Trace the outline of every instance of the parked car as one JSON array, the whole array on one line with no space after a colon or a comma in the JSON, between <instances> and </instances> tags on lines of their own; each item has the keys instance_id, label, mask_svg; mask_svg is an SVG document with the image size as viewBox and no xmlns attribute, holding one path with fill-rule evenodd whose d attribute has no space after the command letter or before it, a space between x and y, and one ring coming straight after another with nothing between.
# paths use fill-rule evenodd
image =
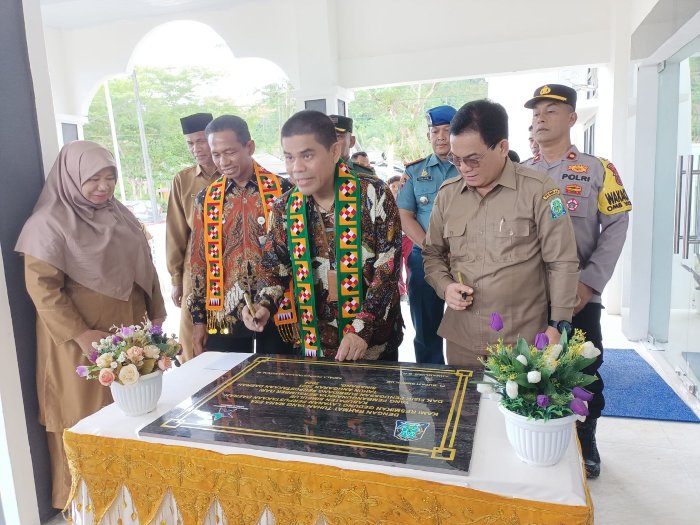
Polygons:
<instances>
[{"instance_id":1,"label":"parked car","mask_svg":"<svg viewBox=\"0 0 700 525\"><path fill-rule=\"evenodd\" d=\"M158 206L156 219L154 221L152 204L150 200L127 200L122 203L142 222L147 224L159 221L163 215L162 209Z\"/></svg>"}]
</instances>

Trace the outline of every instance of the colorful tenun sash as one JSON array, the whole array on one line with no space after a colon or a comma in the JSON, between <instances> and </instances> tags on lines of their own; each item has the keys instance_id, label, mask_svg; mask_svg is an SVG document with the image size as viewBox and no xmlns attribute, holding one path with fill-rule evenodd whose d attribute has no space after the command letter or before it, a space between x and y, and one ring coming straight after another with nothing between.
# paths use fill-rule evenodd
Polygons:
<instances>
[{"instance_id":1,"label":"colorful tenun sash","mask_svg":"<svg viewBox=\"0 0 700 525\"><path fill-rule=\"evenodd\" d=\"M223 218L223 210L225 199L226 178L222 176L211 184L207 189L204 202L205 256L207 266L206 281L206 297L207 325L209 334L228 334L233 325L231 319L226 313L224 304L225 300L222 230ZM259 190L266 232L272 204L282 193L281 185L278 177L253 161L253 165ZM289 343L299 342L296 312L293 301L292 284L285 293L285 298L289 297L288 305L281 306L273 319L282 338Z\"/></svg>"},{"instance_id":2,"label":"colorful tenun sash","mask_svg":"<svg viewBox=\"0 0 700 525\"><path fill-rule=\"evenodd\" d=\"M351 323L361 309L362 295L361 200L359 181L356 175L348 169L344 163L340 162L336 165L335 178L335 253L337 277L338 303L338 333L340 342L344 334L352 330ZM301 321L301 349L303 355L322 357L323 353L320 343L320 335L318 329L311 253L307 223L307 212L306 197L298 190L290 194L287 210L287 228L288 244L292 266L292 275Z\"/></svg>"}]
</instances>

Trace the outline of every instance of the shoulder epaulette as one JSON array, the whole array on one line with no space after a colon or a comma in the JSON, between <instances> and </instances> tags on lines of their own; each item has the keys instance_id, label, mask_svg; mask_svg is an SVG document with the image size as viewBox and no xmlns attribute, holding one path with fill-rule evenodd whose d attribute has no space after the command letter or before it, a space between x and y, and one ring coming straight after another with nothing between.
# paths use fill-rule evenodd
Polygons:
<instances>
[{"instance_id":1,"label":"shoulder epaulette","mask_svg":"<svg viewBox=\"0 0 700 525\"><path fill-rule=\"evenodd\" d=\"M453 184L462 180L462 174L455 176L447 179L441 184L440 189L448 185Z\"/></svg>"},{"instance_id":2,"label":"shoulder epaulette","mask_svg":"<svg viewBox=\"0 0 700 525\"><path fill-rule=\"evenodd\" d=\"M404 164L404 167L407 168L411 166L421 162L425 160L428 157L424 157Z\"/></svg>"}]
</instances>

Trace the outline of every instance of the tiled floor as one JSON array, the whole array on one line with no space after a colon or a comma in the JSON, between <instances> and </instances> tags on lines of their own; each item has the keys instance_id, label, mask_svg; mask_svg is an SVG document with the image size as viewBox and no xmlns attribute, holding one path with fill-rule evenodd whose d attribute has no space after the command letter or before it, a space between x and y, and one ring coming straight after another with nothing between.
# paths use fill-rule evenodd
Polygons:
<instances>
[{"instance_id":1,"label":"tiled floor","mask_svg":"<svg viewBox=\"0 0 700 525\"><path fill-rule=\"evenodd\" d=\"M588 483L595 510L595 525L700 525L700 424L664 422L645 420L603 417L599 422L597 437L602 460L601 477ZM643 345L626 341L620 329L620 318L615 316L604 316L604 338L607 348L633 348L649 361L670 384L682 394L680 382L670 369L656 362L653 355ZM407 305L402 303L406 327L404 342L400 350L400 361L414 361L412 342L414 335ZM700 401L690 397L691 407L700 415ZM64 521L59 516L49 524L58 525Z\"/></svg>"}]
</instances>

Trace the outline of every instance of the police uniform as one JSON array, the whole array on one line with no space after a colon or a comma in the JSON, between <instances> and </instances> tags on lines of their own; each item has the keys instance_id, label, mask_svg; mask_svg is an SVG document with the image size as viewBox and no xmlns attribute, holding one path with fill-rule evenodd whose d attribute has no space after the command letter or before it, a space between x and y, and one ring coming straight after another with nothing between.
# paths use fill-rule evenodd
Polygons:
<instances>
[{"instance_id":1,"label":"police uniform","mask_svg":"<svg viewBox=\"0 0 700 525\"><path fill-rule=\"evenodd\" d=\"M595 420L600 416L605 404L603 392L604 383L597 371L603 362L603 348L601 322L601 293L612 275L624 244L632 205L615 166L608 160L580 152L574 145L561 158L548 163L540 153L522 164L547 174L559 187L563 200L572 219L581 271L579 280L594 291L589 303L573 318L573 326L584 331L587 338L602 352L595 363L582 371L597 376L598 380L586 388L596 395L588 403L589 415L585 426L579 425L579 436L589 477L597 477L600 462L595 442ZM535 90L533 98L526 103L525 107L531 108L541 100L553 99L570 105L575 109L576 93L573 89L557 84L549 84ZM595 463L593 476L590 461Z\"/></svg>"},{"instance_id":2,"label":"police uniform","mask_svg":"<svg viewBox=\"0 0 700 525\"><path fill-rule=\"evenodd\" d=\"M547 327L549 303L553 315L562 320L571 320L575 303L578 278L578 262L572 225L559 191L549 177L506 160L504 167L495 187L483 197L461 177L452 178L444 183L437 194L423 251L426 280L443 298L448 285L459 281L458 272L462 275L464 283L473 288L473 304L461 312L448 308L438 332L447 340L447 360L450 365L479 366L477 358L501 336L506 343L516 343L519 336L533 342L536 335ZM504 320L504 329L497 333L490 326L492 312L498 312Z\"/></svg>"},{"instance_id":3,"label":"police uniform","mask_svg":"<svg viewBox=\"0 0 700 525\"><path fill-rule=\"evenodd\" d=\"M443 341L437 332L443 317L444 301L425 280L422 251L420 247L414 245L407 260L407 283L410 311L416 334L414 344L417 363L431 363L444 364ZM397 198L397 207L414 213L417 221L424 231L428 230L430 216L437 193L441 185L445 180L458 175L456 168L446 160L441 160L433 153L426 157L407 164L402 182ZM448 106L441 106L427 111L428 126L448 125L457 110Z\"/></svg>"}]
</instances>

